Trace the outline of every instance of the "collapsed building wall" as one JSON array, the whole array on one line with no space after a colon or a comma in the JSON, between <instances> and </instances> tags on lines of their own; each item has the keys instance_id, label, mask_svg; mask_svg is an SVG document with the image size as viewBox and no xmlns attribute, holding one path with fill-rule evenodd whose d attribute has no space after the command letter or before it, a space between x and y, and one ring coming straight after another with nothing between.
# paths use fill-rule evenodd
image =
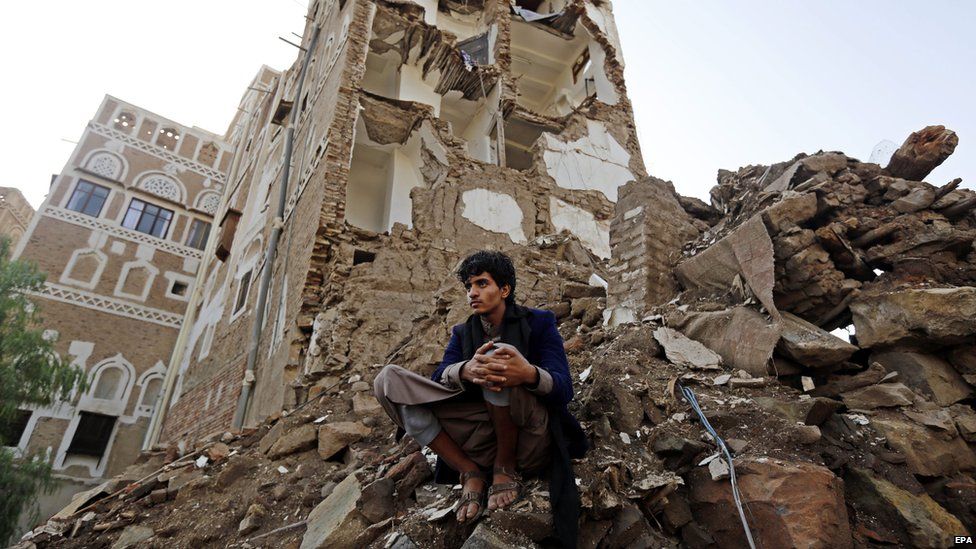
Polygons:
<instances>
[{"instance_id":1,"label":"collapsed building wall","mask_svg":"<svg viewBox=\"0 0 976 549\"><path fill-rule=\"evenodd\" d=\"M567 231L584 246L574 255L610 257L609 229L618 187L645 174L623 78L609 6L577 1L553 7L559 16L538 21L504 1L481 5L361 1L313 3L302 45L306 49L287 72L258 77L246 95L228 138L240 147L230 179L235 185L218 213L225 260L208 258L179 364L172 366L175 386L162 439L181 440L226 427L237 406L260 277L264 268L273 272L246 420L247 425L305 399L330 371L384 362L407 339L400 355L416 357L412 367L424 369L439 359L433 349L460 315L458 293L447 307L429 293L444 292L457 259L472 249L509 249ZM263 260L275 222L273 212L285 161L291 166L280 246L270 266ZM413 349L417 328L402 317L431 318L433 339L424 339L425 350ZM282 145L291 109L298 109L292 157L285 160ZM409 285L382 280L393 264L409 272ZM294 96L305 55L310 61L300 97ZM349 355L354 336L376 342ZM605 278L601 263L586 258L584 268ZM352 302L354 295L378 306L376 310ZM368 295L386 295L386 302L370 300ZM387 311L394 304L413 313ZM383 311L399 320L379 319Z\"/></svg>"}]
</instances>

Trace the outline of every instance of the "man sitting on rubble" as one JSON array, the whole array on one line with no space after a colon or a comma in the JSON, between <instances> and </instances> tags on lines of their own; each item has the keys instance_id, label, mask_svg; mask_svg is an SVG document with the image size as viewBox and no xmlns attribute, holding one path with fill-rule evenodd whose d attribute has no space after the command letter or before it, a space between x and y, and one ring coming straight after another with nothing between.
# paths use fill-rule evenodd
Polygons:
<instances>
[{"instance_id":1,"label":"man sitting on rubble","mask_svg":"<svg viewBox=\"0 0 976 549\"><path fill-rule=\"evenodd\" d=\"M493 469L487 505L490 510L507 508L519 498L523 489L521 475L548 474L558 537L568 543L575 536L578 511L578 495L569 459L583 456L587 443L579 424L565 406L574 396L567 361L554 313L515 305L516 275L511 259L501 252L479 251L464 259L457 274L466 289L472 314L465 323L455 326L442 362L430 380L395 365L387 365L373 381L376 397L393 420L420 444L429 447L438 455L437 482L455 482L459 475L464 490L456 513L459 523L476 519L484 508L484 494L488 479L485 470Z\"/></svg>"}]
</instances>

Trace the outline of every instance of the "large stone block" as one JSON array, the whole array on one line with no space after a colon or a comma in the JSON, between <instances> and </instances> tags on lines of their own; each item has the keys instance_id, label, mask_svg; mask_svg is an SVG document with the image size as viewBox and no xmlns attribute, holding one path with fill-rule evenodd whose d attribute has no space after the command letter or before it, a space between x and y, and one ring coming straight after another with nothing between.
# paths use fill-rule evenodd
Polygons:
<instances>
[{"instance_id":1,"label":"large stone block","mask_svg":"<svg viewBox=\"0 0 976 549\"><path fill-rule=\"evenodd\" d=\"M871 424L887 438L888 445L905 456L909 467L915 474L933 477L953 475L961 471L976 471L976 456L964 441L950 433L941 433L935 430L908 420L896 412L872 417Z\"/></svg>"},{"instance_id":2,"label":"large stone block","mask_svg":"<svg viewBox=\"0 0 976 549\"><path fill-rule=\"evenodd\" d=\"M813 547L852 548L852 539L843 493L843 482L826 468L808 463L793 463L770 459L737 461L735 465L740 492L744 503L750 508L749 521L753 536L760 547ZM748 545L735 507L729 480L714 481L705 468L698 467L690 476L691 505L696 521L707 529L719 547L743 547Z\"/></svg>"},{"instance_id":3,"label":"large stone block","mask_svg":"<svg viewBox=\"0 0 976 549\"><path fill-rule=\"evenodd\" d=\"M900 380L918 393L930 398L942 406L948 406L969 397L972 393L972 388L950 364L938 357L914 352L900 351L887 351L872 354L870 361L880 363L886 370L898 372Z\"/></svg>"},{"instance_id":4,"label":"large stone block","mask_svg":"<svg viewBox=\"0 0 976 549\"><path fill-rule=\"evenodd\" d=\"M887 293L858 298L850 305L859 345L866 348L890 346L903 342L921 342L951 344L962 342L976 334L976 287L951 288L917 289Z\"/></svg>"},{"instance_id":5,"label":"large stone block","mask_svg":"<svg viewBox=\"0 0 976 549\"><path fill-rule=\"evenodd\" d=\"M853 345L792 314L782 312L782 330L781 339L777 345L776 350L805 367L818 368L832 366L849 359L858 349Z\"/></svg>"},{"instance_id":6,"label":"large stone block","mask_svg":"<svg viewBox=\"0 0 976 549\"><path fill-rule=\"evenodd\" d=\"M351 474L335 487L330 495L313 509L306 520L307 529L299 549L352 549L359 534L369 526L369 522L356 508L361 495L362 488L355 474Z\"/></svg>"},{"instance_id":7,"label":"large stone block","mask_svg":"<svg viewBox=\"0 0 976 549\"><path fill-rule=\"evenodd\" d=\"M948 512L926 494L915 495L862 469L850 468L845 477L845 490L849 502L858 513L864 513L881 521L890 527L888 534L896 536L904 546L935 548L951 547L953 543L953 536L965 534L965 528L957 518Z\"/></svg>"},{"instance_id":8,"label":"large stone block","mask_svg":"<svg viewBox=\"0 0 976 549\"><path fill-rule=\"evenodd\" d=\"M269 449L268 454L271 459L277 459L295 453L313 448L317 439L317 433L314 425L310 424L305 424L289 431L283 432L279 438Z\"/></svg>"}]
</instances>

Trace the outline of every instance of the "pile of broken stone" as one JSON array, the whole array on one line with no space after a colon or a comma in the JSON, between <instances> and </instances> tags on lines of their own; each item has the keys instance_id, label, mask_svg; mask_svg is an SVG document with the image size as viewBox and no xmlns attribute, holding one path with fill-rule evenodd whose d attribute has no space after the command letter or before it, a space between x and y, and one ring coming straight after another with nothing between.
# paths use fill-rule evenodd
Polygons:
<instances>
[{"instance_id":1,"label":"pile of broken stone","mask_svg":"<svg viewBox=\"0 0 976 549\"><path fill-rule=\"evenodd\" d=\"M831 152L798 157L788 162L721 173L710 204L682 197L681 202L701 236L686 246L674 274L684 291L629 325L604 325L605 289L581 279L562 282L556 299L538 304L557 312L578 395L572 407L591 439L591 451L574 465L581 497L580 547L743 547L747 542L731 493L729 464L677 388L693 390L707 419L735 456L732 462L750 530L759 547L951 546L955 536L976 531L975 424L972 384L976 384L976 194L953 182L937 187L921 181L955 148L955 133L934 126L912 135L884 168ZM461 487L432 484L433 456L407 438L396 441L393 427L370 395L375 366L320 382L305 405L267 419L258 429L211 435L192 447L147 452L125 474L84 494L21 542L21 547L200 547L536 547L550 544L552 528L546 481L530 480L526 496L508 510L491 512L475 524L457 525L452 512Z\"/></svg>"}]
</instances>

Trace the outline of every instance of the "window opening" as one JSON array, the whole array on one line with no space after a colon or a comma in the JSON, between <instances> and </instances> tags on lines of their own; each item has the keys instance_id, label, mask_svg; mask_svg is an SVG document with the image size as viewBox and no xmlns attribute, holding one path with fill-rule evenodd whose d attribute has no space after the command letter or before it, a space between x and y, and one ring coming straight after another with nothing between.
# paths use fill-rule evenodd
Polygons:
<instances>
[{"instance_id":1,"label":"window opening","mask_svg":"<svg viewBox=\"0 0 976 549\"><path fill-rule=\"evenodd\" d=\"M173 128L166 127L159 130L157 135L156 144L167 150L175 150L178 141L180 137L177 131Z\"/></svg>"},{"instance_id":2,"label":"window opening","mask_svg":"<svg viewBox=\"0 0 976 549\"><path fill-rule=\"evenodd\" d=\"M80 412L80 419L66 454L90 456L100 459L104 454L115 426L117 417L87 412Z\"/></svg>"},{"instance_id":3,"label":"window opening","mask_svg":"<svg viewBox=\"0 0 976 549\"><path fill-rule=\"evenodd\" d=\"M211 223L198 219L193 219L191 225L188 237L186 243L189 246L202 251L206 246L209 236L211 227Z\"/></svg>"},{"instance_id":4,"label":"window opening","mask_svg":"<svg viewBox=\"0 0 976 549\"><path fill-rule=\"evenodd\" d=\"M188 284L186 282L178 281L173 281L170 291L171 294L177 295L182 297L186 296L188 288Z\"/></svg>"},{"instance_id":5,"label":"window opening","mask_svg":"<svg viewBox=\"0 0 976 549\"><path fill-rule=\"evenodd\" d=\"M67 205L67 209L85 214L94 217L98 217L110 192L108 188L83 180L79 180Z\"/></svg>"},{"instance_id":6,"label":"window opening","mask_svg":"<svg viewBox=\"0 0 976 549\"><path fill-rule=\"evenodd\" d=\"M244 307L246 305L251 281L252 271L248 270L241 278L239 282L239 287L233 311L235 313L241 311Z\"/></svg>"},{"instance_id":7,"label":"window opening","mask_svg":"<svg viewBox=\"0 0 976 549\"><path fill-rule=\"evenodd\" d=\"M0 425L0 446L16 446L26 429L32 414L30 410L17 410L11 422Z\"/></svg>"},{"instance_id":8,"label":"window opening","mask_svg":"<svg viewBox=\"0 0 976 549\"><path fill-rule=\"evenodd\" d=\"M123 227L152 235L160 238L164 238L166 234L173 215L172 211L143 201L133 197L122 223Z\"/></svg>"},{"instance_id":9,"label":"window opening","mask_svg":"<svg viewBox=\"0 0 976 549\"><path fill-rule=\"evenodd\" d=\"M130 112L122 111L114 120L114 128L128 133L135 124L136 116Z\"/></svg>"},{"instance_id":10,"label":"window opening","mask_svg":"<svg viewBox=\"0 0 976 549\"><path fill-rule=\"evenodd\" d=\"M123 372L121 368L113 367L109 367L104 369L98 377L98 382L93 392L92 397L105 400L114 400L119 392L118 390L123 376Z\"/></svg>"},{"instance_id":11,"label":"window opening","mask_svg":"<svg viewBox=\"0 0 976 549\"><path fill-rule=\"evenodd\" d=\"M573 82L576 83L580 74L585 72L591 64L589 50L587 47L581 54L574 63L572 67Z\"/></svg>"},{"instance_id":12,"label":"window opening","mask_svg":"<svg viewBox=\"0 0 976 549\"><path fill-rule=\"evenodd\" d=\"M374 261L376 257L376 253L358 249L354 251L353 258L353 265L356 265L364 263L370 263Z\"/></svg>"},{"instance_id":13,"label":"window opening","mask_svg":"<svg viewBox=\"0 0 976 549\"><path fill-rule=\"evenodd\" d=\"M488 32L481 35L470 38L459 43L457 47L468 56L475 65L484 66L490 64L489 59L489 47Z\"/></svg>"}]
</instances>

